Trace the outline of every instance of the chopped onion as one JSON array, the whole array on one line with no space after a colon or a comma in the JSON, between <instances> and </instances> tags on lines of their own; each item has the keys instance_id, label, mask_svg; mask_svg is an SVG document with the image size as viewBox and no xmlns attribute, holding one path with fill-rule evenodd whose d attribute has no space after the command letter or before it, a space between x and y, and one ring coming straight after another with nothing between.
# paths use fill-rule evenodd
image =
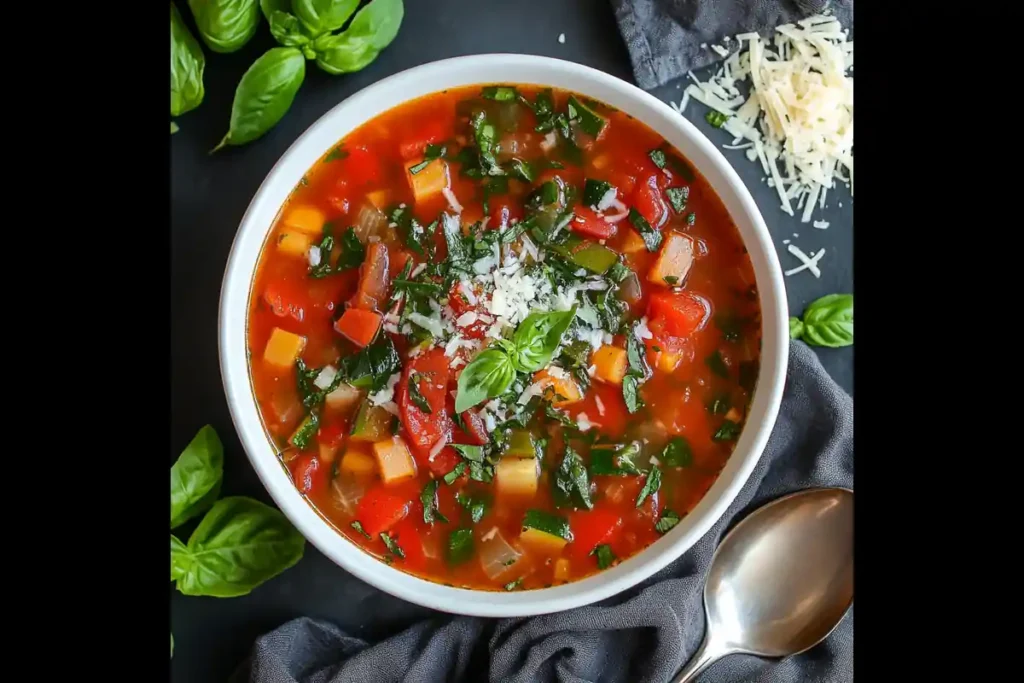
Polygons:
<instances>
[{"instance_id":1,"label":"chopped onion","mask_svg":"<svg viewBox=\"0 0 1024 683\"><path fill-rule=\"evenodd\" d=\"M358 503L363 496L367 489L366 482L361 478L346 472L342 472L332 483L333 502L338 507L351 515L355 514Z\"/></svg>"},{"instance_id":2,"label":"chopped onion","mask_svg":"<svg viewBox=\"0 0 1024 683\"><path fill-rule=\"evenodd\" d=\"M379 237L385 233L387 229L387 219L383 212L378 209L370 203L366 202L362 206L358 214L354 228L358 239L364 244L369 243L371 237Z\"/></svg>"},{"instance_id":3,"label":"chopped onion","mask_svg":"<svg viewBox=\"0 0 1024 683\"><path fill-rule=\"evenodd\" d=\"M479 557L482 568L489 578L494 580L511 572L514 566L524 555L506 542L499 530L489 538L481 542L480 547Z\"/></svg>"}]
</instances>

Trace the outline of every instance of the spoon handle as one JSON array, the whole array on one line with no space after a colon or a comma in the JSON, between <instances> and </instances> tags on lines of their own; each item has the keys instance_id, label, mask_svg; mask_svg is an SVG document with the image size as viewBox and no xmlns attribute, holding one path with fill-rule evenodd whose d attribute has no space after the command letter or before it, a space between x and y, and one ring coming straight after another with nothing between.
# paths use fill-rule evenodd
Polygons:
<instances>
[{"instance_id":1,"label":"spoon handle","mask_svg":"<svg viewBox=\"0 0 1024 683\"><path fill-rule=\"evenodd\" d=\"M683 669L679 673L672 683L689 683L693 681L711 664L730 652L719 647L705 634L704 640L698 650Z\"/></svg>"}]
</instances>

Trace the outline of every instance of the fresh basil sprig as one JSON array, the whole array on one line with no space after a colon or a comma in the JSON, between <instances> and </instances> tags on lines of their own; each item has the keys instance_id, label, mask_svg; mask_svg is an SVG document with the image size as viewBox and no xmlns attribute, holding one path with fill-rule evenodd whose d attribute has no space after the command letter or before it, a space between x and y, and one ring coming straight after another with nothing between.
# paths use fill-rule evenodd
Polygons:
<instances>
[{"instance_id":1,"label":"fresh basil sprig","mask_svg":"<svg viewBox=\"0 0 1024 683\"><path fill-rule=\"evenodd\" d=\"M561 343L562 338L576 316L577 308L575 304L570 310L530 314L517 328L512 338L512 342L515 347L515 352L512 357L512 361L517 370L523 372L535 372L547 366L551 361L554 353Z\"/></svg>"},{"instance_id":2,"label":"fresh basil sprig","mask_svg":"<svg viewBox=\"0 0 1024 683\"><path fill-rule=\"evenodd\" d=\"M259 24L260 9L257 0L189 0L188 4L192 12L201 38L212 51L219 53L231 53L240 49L253 37Z\"/></svg>"},{"instance_id":3,"label":"fresh basil sprig","mask_svg":"<svg viewBox=\"0 0 1024 683\"><path fill-rule=\"evenodd\" d=\"M338 34L324 33L313 42L317 66L328 73L335 75L359 71L372 62L397 36L404 14L403 0L373 0L358 12L347 29ZM339 0L335 0L335 5L339 4Z\"/></svg>"},{"instance_id":4,"label":"fresh basil sprig","mask_svg":"<svg viewBox=\"0 0 1024 683\"><path fill-rule=\"evenodd\" d=\"M178 116L199 107L205 95L203 79L205 64L205 58L201 46L188 29L172 1L170 13L171 55L171 87L170 110L171 116ZM176 131L176 126L172 121L172 133Z\"/></svg>"},{"instance_id":5,"label":"fresh basil sprig","mask_svg":"<svg viewBox=\"0 0 1024 683\"><path fill-rule=\"evenodd\" d=\"M832 294L820 298L810 304L805 310L802 320L791 317L789 321L790 337L794 339L802 339L809 344L823 347L838 348L852 345L854 341L854 300L852 294Z\"/></svg>"},{"instance_id":6,"label":"fresh basil sprig","mask_svg":"<svg viewBox=\"0 0 1024 683\"><path fill-rule=\"evenodd\" d=\"M171 468L171 530L207 510L214 504L219 494L223 475L223 447L214 429L208 425L202 428L184 450Z\"/></svg>"}]
</instances>

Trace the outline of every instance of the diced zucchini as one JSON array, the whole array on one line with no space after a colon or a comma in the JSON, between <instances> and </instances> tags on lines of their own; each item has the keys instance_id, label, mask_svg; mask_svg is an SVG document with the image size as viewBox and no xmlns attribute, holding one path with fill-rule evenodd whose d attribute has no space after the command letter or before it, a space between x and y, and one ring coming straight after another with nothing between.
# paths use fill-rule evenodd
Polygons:
<instances>
[{"instance_id":1,"label":"diced zucchini","mask_svg":"<svg viewBox=\"0 0 1024 683\"><path fill-rule=\"evenodd\" d=\"M572 540L572 535L568 520L564 517L540 510L532 509L528 509L524 517L523 526L524 531L528 529L533 529L556 537L566 541Z\"/></svg>"},{"instance_id":2,"label":"diced zucchini","mask_svg":"<svg viewBox=\"0 0 1024 683\"><path fill-rule=\"evenodd\" d=\"M382 441L373 443L373 449L380 469L381 477L385 484L391 483L415 476L417 471L415 462L404 440L399 436L394 436Z\"/></svg>"},{"instance_id":3,"label":"diced zucchini","mask_svg":"<svg viewBox=\"0 0 1024 683\"><path fill-rule=\"evenodd\" d=\"M269 364L281 369L287 369L292 367L306 345L306 338L275 327L272 331L264 352L264 360Z\"/></svg>"},{"instance_id":4,"label":"diced zucchini","mask_svg":"<svg viewBox=\"0 0 1024 683\"><path fill-rule=\"evenodd\" d=\"M286 226L309 235L318 236L323 233L323 227L326 221L324 213L315 207L306 205L299 205L294 207L289 208L285 214L282 221Z\"/></svg>"},{"instance_id":5,"label":"diced zucchini","mask_svg":"<svg viewBox=\"0 0 1024 683\"><path fill-rule=\"evenodd\" d=\"M534 458L537 456L535 443L532 434L526 430L513 430L509 435L506 448L504 454L506 457L529 458Z\"/></svg>"},{"instance_id":6,"label":"diced zucchini","mask_svg":"<svg viewBox=\"0 0 1024 683\"><path fill-rule=\"evenodd\" d=\"M538 486L538 461L534 458L509 458L501 458L495 469L496 484L499 493L504 495L527 496L532 496L536 493Z\"/></svg>"},{"instance_id":7,"label":"diced zucchini","mask_svg":"<svg viewBox=\"0 0 1024 683\"><path fill-rule=\"evenodd\" d=\"M358 441L378 442L390 437L393 417L388 411L381 407L372 405L367 398L362 403L353 424L351 435L351 440Z\"/></svg>"},{"instance_id":8,"label":"diced zucchini","mask_svg":"<svg viewBox=\"0 0 1024 683\"><path fill-rule=\"evenodd\" d=\"M538 553L551 556L559 554L568 542L564 539L535 529L530 528L522 531L519 538L521 543Z\"/></svg>"},{"instance_id":9,"label":"diced zucchini","mask_svg":"<svg viewBox=\"0 0 1024 683\"><path fill-rule=\"evenodd\" d=\"M276 246L278 251L284 254L295 257L305 257L308 253L310 248L313 244L313 237L297 230L292 230L283 233L278 237Z\"/></svg>"},{"instance_id":10,"label":"diced zucchini","mask_svg":"<svg viewBox=\"0 0 1024 683\"><path fill-rule=\"evenodd\" d=\"M319 426L318 421L312 414L307 414L299 424L297 428L289 438L289 443L300 450L304 450L309 446L316 434Z\"/></svg>"},{"instance_id":11,"label":"diced zucchini","mask_svg":"<svg viewBox=\"0 0 1024 683\"><path fill-rule=\"evenodd\" d=\"M595 351L590 362L595 366L595 378L611 384L621 385L626 372L628 359L626 351L622 348L605 344Z\"/></svg>"},{"instance_id":12,"label":"diced zucchini","mask_svg":"<svg viewBox=\"0 0 1024 683\"><path fill-rule=\"evenodd\" d=\"M349 472L355 475L362 476L370 475L376 472L377 462L375 458L357 450L348 449L342 457L340 466L342 472Z\"/></svg>"},{"instance_id":13,"label":"diced zucchini","mask_svg":"<svg viewBox=\"0 0 1024 683\"><path fill-rule=\"evenodd\" d=\"M595 274L604 274L616 262L618 257L616 252L602 245L594 243L589 243L573 252L570 258L571 262Z\"/></svg>"}]
</instances>

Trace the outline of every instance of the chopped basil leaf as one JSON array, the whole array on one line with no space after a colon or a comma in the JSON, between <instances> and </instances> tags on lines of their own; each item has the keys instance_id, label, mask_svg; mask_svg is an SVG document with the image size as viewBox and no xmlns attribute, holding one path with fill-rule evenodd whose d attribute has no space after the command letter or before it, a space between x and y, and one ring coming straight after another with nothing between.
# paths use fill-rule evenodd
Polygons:
<instances>
[{"instance_id":1,"label":"chopped basil leaf","mask_svg":"<svg viewBox=\"0 0 1024 683\"><path fill-rule=\"evenodd\" d=\"M480 522L486 512L488 505L487 500L482 498L476 498L457 493L456 498L457 502L465 509L469 512L471 520L474 524Z\"/></svg>"},{"instance_id":2,"label":"chopped basil leaf","mask_svg":"<svg viewBox=\"0 0 1024 683\"><path fill-rule=\"evenodd\" d=\"M605 126L605 119L577 100L575 96L570 95L568 99L568 107L570 111L575 110L572 119L577 121L581 130L594 137L598 137Z\"/></svg>"},{"instance_id":3,"label":"chopped basil leaf","mask_svg":"<svg viewBox=\"0 0 1024 683\"><path fill-rule=\"evenodd\" d=\"M661 244L663 239L661 231L653 228L649 223L635 208L631 208L629 214L629 220L641 235L648 251L653 252L657 251Z\"/></svg>"},{"instance_id":4,"label":"chopped basil leaf","mask_svg":"<svg viewBox=\"0 0 1024 683\"><path fill-rule=\"evenodd\" d=\"M639 395L640 378L631 372L627 372L622 383L623 399L630 414L635 413L641 409L645 404L643 400Z\"/></svg>"},{"instance_id":5,"label":"chopped basil leaf","mask_svg":"<svg viewBox=\"0 0 1024 683\"><path fill-rule=\"evenodd\" d=\"M695 224L695 213L691 212L686 216L685 221L688 227L693 227Z\"/></svg>"},{"instance_id":6,"label":"chopped basil leaf","mask_svg":"<svg viewBox=\"0 0 1024 683\"><path fill-rule=\"evenodd\" d=\"M553 93L552 89L548 88L539 92L536 98L533 106L537 121L537 125L534 130L539 133L546 133L553 130L555 124L554 120L555 114Z\"/></svg>"},{"instance_id":7,"label":"chopped basil leaf","mask_svg":"<svg viewBox=\"0 0 1024 683\"><path fill-rule=\"evenodd\" d=\"M679 283L679 278L676 276L664 276L663 278L666 283L670 285L674 286Z\"/></svg>"},{"instance_id":8,"label":"chopped basil leaf","mask_svg":"<svg viewBox=\"0 0 1024 683\"><path fill-rule=\"evenodd\" d=\"M729 377L729 370L722 357L720 352L717 349L705 359L705 363L716 375L728 379Z\"/></svg>"},{"instance_id":9,"label":"chopped basil leaf","mask_svg":"<svg viewBox=\"0 0 1024 683\"><path fill-rule=\"evenodd\" d=\"M430 163L430 161L426 159L418 163L413 166L409 167L409 173L412 175L416 175L427 167Z\"/></svg>"},{"instance_id":10,"label":"chopped basil leaf","mask_svg":"<svg viewBox=\"0 0 1024 683\"><path fill-rule=\"evenodd\" d=\"M654 164L660 169L664 169L667 162L666 156L664 151L660 149L654 149L649 152L649 157Z\"/></svg>"},{"instance_id":11,"label":"chopped basil leaf","mask_svg":"<svg viewBox=\"0 0 1024 683\"><path fill-rule=\"evenodd\" d=\"M408 390L410 399L424 414L432 414L432 410L429 403L421 392L419 386L422 376L420 373L413 372L409 375Z\"/></svg>"},{"instance_id":12,"label":"chopped basil leaf","mask_svg":"<svg viewBox=\"0 0 1024 683\"><path fill-rule=\"evenodd\" d=\"M429 524L433 524L436 519L447 524L448 520L438 509L437 491L439 483L436 479L432 479L424 487L420 497L423 507L423 518L425 523Z\"/></svg>"},{"instance_id":13,"label":"chopped basil leaf","mask_svg":"<svg viewBox=\"0 0 1024 683\"><path fill-rule=\"evenodd\" d=\"M666 465L672 467L690 467L692 464L692 450L686 438L682 436L674 436L666 445L661 453L660 460Z\"/></svg>"},{"instance_id":14,"label":"chopped basil leaf","mask_svg":"<svg viewBox=\"0 0 1024 683\"><path fill-rule=\"evenodd\" d=\"M504 102L513 101L517 99L518 93L515 87L509 86L488 86L483 88L482 95L485 99Z\"/></svg>"},{"instance_id":15,"label":"chopped basil leaf","mask_svg":"<svg viewBox=\"0 0 1024 683\"><path fill-rule=\"evenodd\" d=\"M729 115L713 110L706 113L705 118L709 124L716 128L721 128L730 117Z\"/></svg>"},{"instance_id":16,"label":"chopped basil leaf","mask_svg":"<svg viewBox=\"0 0 1024 683\"><path fill-rule=\"evenodd\" d=\"M434 234L438 224L436 220L428 226L424 227L414 216L410 207L403 208L399 206L392 210L390 216L391 222L397 225L397 229L405 245L420 255L431 257L434 251Z\"/></svg>"},{"instance_id":17,"label":"chopped basil leaf","mask_svg":"<svg viewBox=\"0 0 1024 683\"><path fill-rule=\"evenodd\" d=\"M492 196L507 194L509 190L508 178L503 176L490 177L483 185L483 208L485 214L490 213L489 201Z\"/></svg>"},{"instance_id":18,"label":"chopped basil leaf","mask_svg":"<svg viewBox=\"0 0 1024 683\"><path fill-rule=\"evenodd\" d=\"M303 421L290 438L289 441L292 445L301 450L305 450L310 444L319 429L319 419L316 412L312 412L305 417Z\"/></svg>"},{"instance_id":19,"label":"chopped basil leaf","mask_svg":"<svg viewBox=\"0 0 1024 683\"><path fill-rule=\"evenodd\" d=\"M385 532L381 532L380 536L388 550L394 555L401 559L405 559L405 553L395 540L390 537L390 535Z\"/></svg>"},{"instance_id":20,"label":"chopped basil leaf","mask_svg":"<svg viewBox=\"0 0 1024 683\"><path fill-rule=\"evenodd\" d=\"M454 467L452 471L442 477L447 485L451 485L460 477L464 474L467 468L467 464L465 461L461 461Z\"/></svg>"},{"instance_id":21,"label":"chopped basil leaf","mask_svg":"<svg viewBox=\"0 0 1024 683\"><path fill-rule=\"evenodd\" d=\"M475 138L478 148L479 167L483 175L498 176L504 173L497 161L495 154L495 147L497 143L497 128L487 120L486 112L480 111L475 114L471 120Z\"/></svg>"},{"instance_id":22,"label":"chopped basil leaf","mask_svg":"<svg viewBox=\"0 0 1024 683\"><path fill-rule=\"evenodd\" d=\"M528 183L532 183L536 177L536 173L532 165L528 162L514 157L509 163L509 167L507 171L510 176L521 180Z\"/></svg>"},{"instance_id":23,"label":"chopped basil leaf","mask_svg":"<svg viewBox=\"0 0 1024 683\"><path fill-rule=\"evenodd\" d=\"M478 445L455 444L451 444L451 447L455 450L465 459L472 462L482 463L484 459L483 447Z\"/></svg>"},{"instance_id":24,"label":"chopped basil leaf","mask_svg":"<svg viewBox=\"0 0 1024 683\"><path fill-rule=\"evenodd\" d=\"M355 520L350 525L353 529L368 539L372 539L369 533L367 533L359 520Z\"/></svg>"},{"instance_id":25,"label":"chopped basil leaf","mask_svg":"<svg viewBox=\"0 0 1024 683\"><path fill-rule=\"evenodd\" d=\"M387 382L390 377L401 369L401 361L389 335L384 334L377 337L376 341L354 354L344 357L339 363L339 369L337 377L360 389L367 389L371 392L379 391Z\"/></svg>"},{"instance_id":26,"label":"chopped basil leaf","mask_svg":"<svg viewBox=\"0 0 1024 683\"><path fill-rule=\"evenodd\" d=\"M596 555L598 567L602 570L606 569L612 565L617 559L609 544L600 544L591 551L590 555Z\"/></svg>"},{"instance_id":27,"label":"chopped basil leaf","mask_svg":"<svg viewBox=\"0 0 1024 683\"><path fill-rule=\"evenodd\" d=\"M467 528L461 528L451 532L448 541L448 551L447 556L450 564L455 565L463 563L471 558L473 554L473 539L472 530Z\"/></svg>"},{"instance_id":28,"label":"chopped basil leaf","mask_svg":"<svg viewBox=\"0 0 1024 683\"><path fill-rule=\"evenodd\" d=\"M694 181L695 177L694 173L687 163L677 156L673 150L664 145L660 148L665 152L667 164L673 172L679 175L687 181L690 182Z\"/></svg>"},{"instance_id":29,"label":"chopped basil leaf","mask_svg":"<svg viewBox=\"0 0 1024 683\"><path fill-rule=\"evenodd\" d=\"M617 476L638 475L642 473L633 460L640 452L640 445L636 441L624 446L601 447L595 446L590 452L590 473L594 475Z\"/></svg>"},{"instance_id":30,"label":"chopped basil leaf","mask_svg":"<svg viewBox=\"0 0 1024 683\"><path fill-rule=\"evenodd\" d=\"M324 159L325 162L330 162L338 160L343 160L349 156L349 152L345 150L342 145L338 145L337 147L333 148L329 154Z\"/></svg>"},{"instance_id":31,"label":"chopped basil leaf","mask_svg":"<svg viewBox=\"0 0 1024 683\"><path fill-rule=\"evenodd\" d=\"M489 483L493 480L494 474L494 466L489 463L482 463L469 461L469 466L470 478L475 481L479 481L485 483Z\"/></svg>"},{"instance_id":32,"label":"chopped basil leaf","mask_svg":"<svg viewBox=\"0 0 1024 683\"><path fill-rule=\"evenodd\" d=\"M655 523L655 528L659 533L664 534L676 526L680 521L680 516L672 510L665 508L662 512L660 519Z\"/></svg>"},{"instance_id":33,"label":"chopped basil leaf","mask_svg":"<svg viewBox=\"0 0 1024 683\"><path fill-rule=\"evenodd\" d=\"M504 589L507 591L511 591L516 589L520 586L523 581L525 577L519 577L519 578L509 583L505 584Z\"/></svg>"},{"instance_id":34,"label":"chopped basil leaf","mask_svg":"<svg viewBox=\"0 0 1024 683\"><path fill-rule=\"evenodd\" d=\"M588 509L593 509L590 491L590 482L587 474L587 470L580 456L570 447L566 445L565 454L553 480L553 494L557 507L584 507Z\"/></svg>"},{"instance_id":35,"label":"chopped basil leaf","mask_svg":"<svg viewBox=\"0 0 1024 683\"><path fill-rule=\"evenodd\" d=\"M731 420L726 419L721 426L712 437L712 440L717 442L724 441L731 441L737 438L741 430L741 425Z\"/></svg>"},{"instance_id":36,"label":"chopped basil leaf","mask_svg":"<svg viewBox=\"0 0 1024 683\"><path fill-rule=\"evenodd\" d=\"M607 276L616 283L622 283L632 272L632 270L621 262L617 261L607 270Z\"/></svg>"},{"instance_id":37,"label":"chopped basil leaf","mask_svg":"<svg viewBox=\"0 0 1024 683\"><path fill-rule=\"evenodd\" d=\"M583 197L585 206L595 207L599 204L601 200L613 187L611 184L605 181L590 179L585 180Z\"/></svg>"},{"instance_id":38,"label":"chopped basil leaf","mask_svg":"<svg viewBox=\"0 0 1024 683\"><path fill-rule=\"evenodd\" d=\"M731 404L728 394L720 394L713 397L713 399L707 404L707 408L710 413L714 415L723 415L727 413Z\"/></svg>"},{"instance_id":39,"label":"chopped basil leaf","mask_svg":"<svg viewBox=\"0 0 1024 683\"><path fill-rule=\"evenodd\" d=\"M673 209L677 214L681 214L685 210L689 195L689 187L671 187L664 190Z\"/></svg>"},{"instance_id":40,"label":"chopped basil leaf","mask_svg":"<svg viewBox=\"0 0 1024 683\"><path fill-rule=\"evenodd\" d=\"M652 465L651 469L647 475L644 486L639 495L636 502L636 507L639 508L648 496L652 496L660 489L661 483L661 471L656 465Z\"/></svg>"},{"instance_id":41,"label":"chopped basil leaf","mask_svg":"<svg viewBox=\"0 0 1024 683\"><path fill-rule=\"evenodd\" d=\"M354 227L348 227L342 235L341 242L342 251L338 258L336 266L336 272L341 272L353 268L358 267L364 262L366 255L366 251L364 246L360 241L355 231Z\"/></svg>"}]
</instances>

